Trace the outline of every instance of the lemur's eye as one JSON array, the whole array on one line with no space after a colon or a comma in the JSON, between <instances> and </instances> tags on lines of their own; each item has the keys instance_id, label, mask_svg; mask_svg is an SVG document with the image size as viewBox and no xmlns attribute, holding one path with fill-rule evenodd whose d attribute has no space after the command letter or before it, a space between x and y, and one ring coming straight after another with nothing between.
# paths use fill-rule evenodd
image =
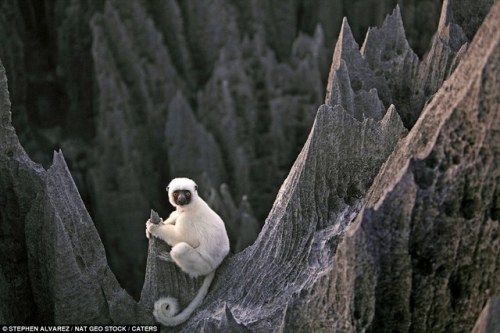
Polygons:
<instances>
[{"instance_id":1,"label":"lemur's eye","mask_svg":"<svg viewBox=\"0 0 500 333\"><path fill-rule=\"evenodd\" d=\"M175 197L179 196L178 195L178 192L174 192L173 195Z\"/></svg>"},{"instance_id":2,"label":"lemur's eye","mask_svg":"<svg viewBox=\"0 0 500 333\"><path fill-rule=\"evenodd\" d=\"M186 192L186 197L190 197L191 195L191 193L190 192Z\"/></svg>"}]
</instances>

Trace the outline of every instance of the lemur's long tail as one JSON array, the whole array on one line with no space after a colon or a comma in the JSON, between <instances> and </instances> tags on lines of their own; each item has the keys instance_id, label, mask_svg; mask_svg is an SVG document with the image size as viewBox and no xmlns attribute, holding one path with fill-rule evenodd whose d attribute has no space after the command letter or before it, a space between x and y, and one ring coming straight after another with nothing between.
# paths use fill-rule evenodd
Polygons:
<instances>
[{"instance_id":1,"label":"lemur's long tail","mask_svg":"<svg viewBox=\"0 0 500 333\"><path fill-rule=\"evenodd\" d=\"M177 314L179 306L177 299L170 297L162 297L157 300L154 305L154 309L153 313L156 320L166 326L176 326L186 321L194 311L202 302L206 295L215 275L215 271L214 271L205 276L203 283L195 297L183 311Z\"/></svg>"}]
</instances>

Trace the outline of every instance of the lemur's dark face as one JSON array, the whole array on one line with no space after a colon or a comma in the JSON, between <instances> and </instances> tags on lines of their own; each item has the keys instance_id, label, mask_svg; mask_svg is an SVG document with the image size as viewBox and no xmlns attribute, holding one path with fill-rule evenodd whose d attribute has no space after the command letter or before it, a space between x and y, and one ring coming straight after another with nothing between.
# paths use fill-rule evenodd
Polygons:
<instances>
[{"instance_id":1,"label":"lemur's dark face","mask_svg":"<svg viewBox=\"0 0 500 333\"><path fill-rule=\"evenodd\" d=\"M173 199L176 205L181 206L188 205L191 201L192 197L192 193L188 190L176 190L172 193Z\"/></svg>"}]
</instances>

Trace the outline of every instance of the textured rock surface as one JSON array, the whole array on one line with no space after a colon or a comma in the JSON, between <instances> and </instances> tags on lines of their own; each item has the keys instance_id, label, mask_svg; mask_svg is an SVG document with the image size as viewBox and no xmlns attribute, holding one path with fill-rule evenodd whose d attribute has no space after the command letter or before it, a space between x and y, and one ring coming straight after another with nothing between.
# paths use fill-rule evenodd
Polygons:
<instances>
[{"instance_id":1,"label":"textured rock surface","mask_svg":"<svg viewBox=\"0 0 500 333\"><path fill-rule=\"evenodd\" d=\"M157 31L141 5L137 2L129 2L117 5L117 1L110 1L105 4L103 13L95 14L91 22L93 37L92 48L97 82L99 89L99 109L97 119L97 128L95 165L90 171L93 193L93 203L98 227L106 243L110 245L107 250L109 254L111 268L119 270L127 266L127 277L123 276L121 281L126 288L132 288L135 281L143 279L143 268L135 263L145 260L146 245L143 239L144 227L150 207L159 210L167 204L160 201L160 194L164 192L167 181L160 178L159 169L167 169L166 154L162 149L164 141L163 136L167 104L177 91L177 76L167 50L161 42L161 34ZM146 52L151 49L157 50L153 53Z\"/></svg>"},{"instance_id":2,"label":"textured rock surface","mask_svg":"<svg viewBox=\"0 0 500 333\"><path fill-rule=\"evenodd\" d=\"M334 257L331 269L316 285L310 294L300 299L297 307L291 314L291 318L299 317L296 329L313 330L328 327L340 331L450 331L465 332L470 331L483 305L489 296L499 294L500 260L496 254L499 248L498 199L500 148L498 101L500 40L500 6L496 5L480 30L463 62L452 77L446 82L426 108L415 126L386 162L371 188L365 205L353 224L347 228ZM323 319L316 322L307 321L308 315L323 313Z\"/></svg>"},{"instance_id":3,"label":"textured rock surface","mask_svg":"<svg viewBox=\"0 0 500 333\"><path fill-rule=\"evenodd\" d=\"M104 249L96 229L81 199L61 153L55 153L53 165L47 170L31 161L20 144L11 123L11 114L4 68L0 65L0 182L1 188L0 203L2 240L0 244L3 253L0 263L1 298L0 317L3 323L99 323L152 322L151 314L143 310L119 285L107 264Z\"/></svg>"},{"instance_id":4,"label":"textured rock surface","mask_svg":"<svg viewBox=\"0 0 500 333\"><path fill-rule=\"evenodd\" d=\"M445 0L443 5L437 33L433 37L430 50L418 68L418 73L413 78L414 85L412 86L411 106L415 109L407 114L407 123L414 124L417 119L419 114L416 110L421 110L424 104L429 97L436 92L443 82L451 73L458 63L467 46L467 39L463 30L459 25L454 22L452 1Z\"/></svg>"},{"instance_id":5,"label":"textured rock surface","mask_svg":"<svg viewBox=\"0 0 500 333\"><path fill-rule=\"evenodd\" d=\"M55 153L53 164L43 176L44 188L34 201L26 218L26 237L31 287L37 310L37 318L39 322L72 323L119 323L151 320L151 314L140 309L132 298L121 288L107 264L104 249L94 225L83 204L61 153Z\"/></svg>"},{"instance_id":6,"label":"textured rock surface","mask_svg":"<svg viewBox=\"0 0 500 333\"><path fill-rule=\"evenodd\" d=\"M320 109L310 138L283 186L262 232L255 244L235 257L220 274L221 283L214 288L209 304L192 319L184 330L213 327L239 330L242 326L254 330L282 329L300 331L365 331L470 331L487 297L499 294L498 224L497 201L499 166L498 70L500 32L498 25L500 6L496 5L472 45L459 69L437 94L413 129L384 165L372 186L362 211L343 236L343 229L359 206L338 205L331 190L340 188L347 176L336 178L335 172L342 169L322 155L323 145L334 130L320 131L340 109L328 110ZM356 176L367 181L370 176L357 171ZM259 271L257 281L249 272ZM325 170L321 165L335 166Z\"/></svg>"},{"instance_id":7,"label":"textured rock surface","mask_svg":"<svg viewBox=\"0 0 500 333\"><path fill-rule=\"evenodd\" d=\"M418 58L409 45L407 41L399 7L396 7L392 14L386 18L383 24L380 28L369 28L361 50L361 53L371 71L380 78L378 80L384 80L391 95L391 102L398 106L398 111L408 128L407 119L418 110L420 112L422 106L414 107L408 101L410 93L419 63Z\"/></svg>"},{"instance_id":8,"label":"textured rock surface","mask_svg":"<svg viewBox=\"0 0 500 333\"><path fill-rule=\"evenodd\" d=\"M479 333L496 332L500 330L500 299L496 298L490 298L487 303L480 315L471 333Z\"/></svg>"},{"instance_id":9,"label":"textured rock surface","mask_svg":"<svg viewBox=\"0 0 500 333\"><path fill-rule=\"evenodd\" d=\"M222 271L209 297L212 301L209 307L198 312L185 329L191 331L218 324L216 318L205 320L209 314L228 312L239 322L252 330L267 331L274 329L285 322L286 305L318 276L328 262L329 245L325 237L334 235L342 230L360 207L361 199L376 171L390 152L395 139L404 134L404 128L396 112L392 108L379 123L369 119L359 122L347 113L341 106L329 107L325 105L319 109L311 134L282 188L263 229L255 244L234 257ZM316 173L324 168L319 165L328 166L328 172Z\"/></svg>"},{"instance_id":10,"label":"textured rock surface","mask_svg":"<svg viewBox=\"0 0 500 333\"><path fill-rule=\"evenodd\" d=\"M346 19L344 19L333 57L328 83L325 104L330 105L343 105L345 109L359 120L363 120L364 117L371 118L379 120L383 114L384 108L382 102L389 106L391 99L387 84L384 78L376 75L368 66L367 62L362 58L359 47L354 38Z\"/></svg>"},{"instance_id":11,"label":"textured rock surface","mask_svg":"<svg viewBox=\"0 0 500 333\"><path fill-rule=\"evenodd\" d=\"M169 251L170 247L160 240L152 239L149 243L145 280L140 299L139 304L150 313L152 313L154 303L160 296L174 296L179 302L180 308L184 309L194 297L204 278L191 279L188 275L177 270L174 263L164 261L159 259L157 256L160 252Z\"/></svg>"},{"instance_id":12,"label":"textured rock surface","mask_svg":"<svg viewBox=\"0 0 500 333\"><path fill-rule=\"evenodd\" d=\"M1 257L0 265L2 281L2 287L0 312L7 322L27 322L34 321L34 315L35 307L30 286L24 225L26 216L34 199L41 189L41 180L36 174L42 171L40 167L31 162L20 145L11 122L10 104L4 67L0 65L0 183L1 187L0 196L1 247L3 255Z\"/></svg>"}]
</instances>

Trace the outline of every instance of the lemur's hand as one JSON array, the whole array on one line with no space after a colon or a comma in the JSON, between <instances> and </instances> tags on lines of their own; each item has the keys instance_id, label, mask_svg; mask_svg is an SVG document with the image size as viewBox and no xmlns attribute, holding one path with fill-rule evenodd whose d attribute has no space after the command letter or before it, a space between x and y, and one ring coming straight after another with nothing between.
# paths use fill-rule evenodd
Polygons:
<instances>
[{"instance_id":1,"label":"lemur's hand","mask_svg":"<svg viewBox=\"0 0 500 333\"><path fill-rule=\"evenodd\" d=\"M146 231L145 229L146 236L149 240L153 235L154 237L154 232L158 226L159 225L153 224L149 218L146 223Z\"/></svg>"}]
</instances>

